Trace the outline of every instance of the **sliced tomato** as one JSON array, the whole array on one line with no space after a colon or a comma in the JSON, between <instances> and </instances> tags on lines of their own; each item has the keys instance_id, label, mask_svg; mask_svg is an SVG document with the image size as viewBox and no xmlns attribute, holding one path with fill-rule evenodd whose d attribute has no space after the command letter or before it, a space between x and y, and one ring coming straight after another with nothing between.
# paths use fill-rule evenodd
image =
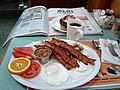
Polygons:
<instances>
[{"instance_id":1,"label":"sliced tomato","mask_svg":"<svg viewBox=\"0 0 120 90\"><path fill-rule=\"evenodd\" d=\"M16 58L24 57L27 58L33 58L30 56L26 55L19 52L14 52L16 51L12 52L13 56Z\"/></svg>"},{"instance_id":2,"label":"sliced tomato","mask_svg":"<svg viewBox=\"0 0 120 90\"><path fill-rule=\"evenodd\" d=\"M33 57L34 49L33 51L32 47L19 47L12 49L16 52L18 52L22 54L26 54L25 55Z\"/></svg>"},{"instance_id":3,"label":"sliced tomato","mask_svg":"<svg viewBox=\"0 0 120 90\"><path fill-rule=\"evenodd\" d=\"M28 78L30 78L34 77L39 74L41 69L40 65L36 62L35 61L31 61L31 64L29 68L26 72L21 75L22 77L30 79Z\"/></svg>"}]
</instances>

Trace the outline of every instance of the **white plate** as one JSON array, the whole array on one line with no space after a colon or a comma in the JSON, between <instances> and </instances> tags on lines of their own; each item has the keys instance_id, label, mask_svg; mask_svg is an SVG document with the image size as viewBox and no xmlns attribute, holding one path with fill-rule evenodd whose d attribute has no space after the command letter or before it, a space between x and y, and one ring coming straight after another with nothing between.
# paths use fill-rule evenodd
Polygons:
<instances>
[{"instance_id":1,"label":"white plate","mask_svg":"<svg viewBox=\"0 0 120 90\"><path fill-rule=\"evenodd\" d=\"M60 26L59 20L63 17L58 17L54 18L51 22L52 27L56 30L61 32L65 33L68 32L61 29L61 24Z\"/></svg>"},{"instance_id":2,"label":"white plate","mask_svg":"<svg viewBox=\"0 0 120 90\"><path fill-rule=\"evenodd\" d=\"M83 85L84 84L88 82L94 78L98 73L100 68L100 59L96 52L94 50L87 46L83 44L80 45L82 45L84 49L83 51L87 53L87 55L88 55L93 58L96 59L95 63L96 64L91 67L91 71L87 74L82 75L77 79L75 79L77 80L73 82L71 79L68 79L65 83L58 86L53 86L49 85L43 81L40 77L40 74L35 77L30 79L26 79L20 76L11 74L15 80L16 80L20 83L26 86L37 89L68 89ZM74 41L68 40L63 40L69 43L70 44L76 43ZM27 46L32 46L40 42L40 41L26 45ZM13 56L12 55L11 59L15 58Z\"/></svg>"},{"instance_id":3,"label":"white plate","mask_svg":"<svg viewBox=\"0 0 120 90\"><path fill-rule=\"evenodd\" d=\"M65 17L64 16L60 16L55 18L51 21L51 26L56 30L60 32L66 33L67 31L61 29L61 26L59 22L61 18ZM78 19L77 17L76 19Z\"/></svg>"}]
</instances>

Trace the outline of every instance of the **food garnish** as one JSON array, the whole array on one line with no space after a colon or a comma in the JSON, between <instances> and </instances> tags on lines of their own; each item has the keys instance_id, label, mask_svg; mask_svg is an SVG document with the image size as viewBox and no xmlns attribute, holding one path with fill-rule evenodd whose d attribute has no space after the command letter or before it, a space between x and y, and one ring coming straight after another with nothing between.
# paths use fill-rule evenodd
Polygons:
<instances>
[{"instance_id":1,"label":"food garnish","mask_svg":"<svg viewBox=\"0 0 120 90\"><path fill-rule=\"evenodd\" d=\"M31 59L31 56L26 55L19 52L13 51L12 53L15 58L19 58L22 57L26 58Z\"/></svg>"},{"instance_id":2,"label":"food garnish","mask_svg":"<svg viewBox=\"0 0 120 90\"><path fill-rule=\"evenodd\" d=\"M13 74L23 76L21 77L28 78L32 78L36 76L36 75L40 73L40 69L41 69L39 64L33 60L29 60L28 58L15 58L15 59L10 61L8 65L8 71Z\"/></svg>"},{"instance_id":3,"label":"food garnish","mask_svg":"<svg viewBox=\"0 0 120 90\"><path fill-rule=\"evenodd\" d=\"M33 60L31 60L31 64L28 70L21 75L22 77L27 78L27 79L32 78L39 74L41 69L40 65L36 62Z\"/></svg>"},{"instance_id":4,"label":"food garnish","mask_svg":"<svg viewBox=\"0 0 120 90\"><path fill-rule=\"evenodd\" d=\"M8 65L8 69L10 73L11 72L13 74L20 75L24 73L26 71L27 71L31 64L31 61L29 59L25 58L16 58L12 60L11 60Z\"/></svg>"},{"instance_id":5,"label":"food garnish","mask_svg":"<svg viewBox=\"0 0 120 90\"><path fill-rule=\"evenodd\" d=\"M28 58L34 58L33 53L34 51L32 47L17 47L13 49L14 51L12 53L15 58L25 57Z\"/></svg>"}]
</instances>

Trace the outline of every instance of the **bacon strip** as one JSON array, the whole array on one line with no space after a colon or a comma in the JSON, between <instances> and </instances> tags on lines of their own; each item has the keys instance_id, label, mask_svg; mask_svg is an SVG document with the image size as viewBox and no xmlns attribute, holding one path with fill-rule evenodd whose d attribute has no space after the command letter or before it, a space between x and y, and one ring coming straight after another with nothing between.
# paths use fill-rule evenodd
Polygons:
<instances>
[{"instance_id":1,"label":"bacon strip","mask_svg":"<svg viewBox=\"0 0 120 90\"><path fill-rule=\"evenodd\" d=\"M75 68L75 67L79 67L79 63L78 65L77 61L74 60L68 55L63 51L63 49L52 43L47 41L45 41L45 45L47 46L56 52L61 56L63 60L71 65Z\"/></svg>"},{"instance_id":2,"label":"bacon strip","mask_svg":"<svg viewBox=\"0 0 120 90\"><path fill-rule=\"evenodd\" d=\"M93 59L89 58L80 52L76 50L73 46L64 41L53 38L52 39L51 43L53 43L60 47L64 48L68 50L70 51L68 52L72 52L70 53L74 55L72 56L74 56L84 63L85 64L87 65L88 63L92 65L94 65L94 61L96 60L91 60Z\"/></svg>"},{"instance_id":3,"label":"bacon strip","mask_svg":"<svg viewBox=\"0 0 120 90\"><path fill-rule=\"evenodd\" d=\"M56 58L66 69L71 70L73 68L72 65L69 64L65 62L61 56L53 50L52 51L53 53Z\"/></svg>"}]
</instances>

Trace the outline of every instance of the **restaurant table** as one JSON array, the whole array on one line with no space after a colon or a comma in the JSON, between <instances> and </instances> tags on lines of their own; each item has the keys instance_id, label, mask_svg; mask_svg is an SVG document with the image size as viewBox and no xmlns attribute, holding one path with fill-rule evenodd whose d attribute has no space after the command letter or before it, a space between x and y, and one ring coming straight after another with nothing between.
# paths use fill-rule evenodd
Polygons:
<instances>
[{"instance_id":1,"label":"restaurant table","mask_svg":"<svg viewBox=\"0 0 120 90\"><path fill-rule=\"evenodd\" d=\"M16 47L21 47L33 42L41 40L47 39L50 37L42 36L34 36L28 37L28 36L26 37L16 37L12 39L8 47L8 50L7 50L3 60L2 61L1 65L0 66L0 90L26 90L27 88L27 87L21 84L14 79L8 71L7 66L12 55L13 48ZM109 39L116 40L118 39L118 37L112 33L110 29L102 29L103 31L103 35L99 36L100 35L90 36L83 36L83 40L99 40L99 38ZM98 87L90 88L84 88L87 89L109 89L113 88L111 89L115 88L113 89L118 88L120 88L120 85L113 85L111 86ZM66 36L60 36L60 38L65 39L66 39Z\"/></svg>"}]
</instances>

